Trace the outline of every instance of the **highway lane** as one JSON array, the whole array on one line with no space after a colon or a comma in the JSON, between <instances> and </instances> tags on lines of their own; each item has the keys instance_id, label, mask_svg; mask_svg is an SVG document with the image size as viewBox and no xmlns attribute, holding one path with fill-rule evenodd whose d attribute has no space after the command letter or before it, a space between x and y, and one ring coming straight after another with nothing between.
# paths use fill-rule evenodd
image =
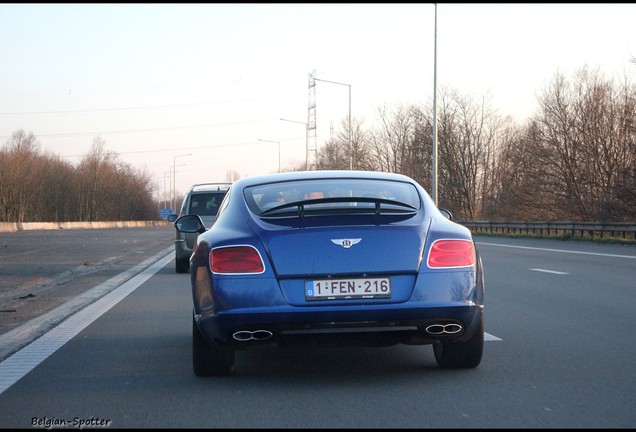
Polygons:
<instances>
[{"instance_id":1,"label":"highway lane","mask_svg":"<svg viewBox=\"0 0 636 432\"><path fill-rule=\"evenodd\" d=\"M156 227L97 229L47 230L0 232L0 360L35 337L40 336L66 316L124 282L146 266L136 267L141 263L161 250L174 247L174 227ZM26 326L26 322L36 318L40 321Z\"/></svg>"},{"instance_id":2,"label":"highway lane","mask_svg":"<svg viewBox=\"0 0 636 432\"><path fill-rule=\"evenodd\" d=\"M398 427L413 428L436 427L635 427L636 419L633 409L636 353L633 342L634 276L636 272L636 247L480 237L476 238L486 269L486 331L494 337L486 343L483 362L477 369L466 371L437 370L431 347L402 346L370 349L288 350L269 349L238 353L236 377L201 379L192 374L190 351L191 303L187 275L176 275L170 253L157 263L157 269L128 294L100 313L90 312L87 325L0 394L0 427L31 427L41 423L78 419L107 422L106 427Z\"/></svg>"}]
</instances>

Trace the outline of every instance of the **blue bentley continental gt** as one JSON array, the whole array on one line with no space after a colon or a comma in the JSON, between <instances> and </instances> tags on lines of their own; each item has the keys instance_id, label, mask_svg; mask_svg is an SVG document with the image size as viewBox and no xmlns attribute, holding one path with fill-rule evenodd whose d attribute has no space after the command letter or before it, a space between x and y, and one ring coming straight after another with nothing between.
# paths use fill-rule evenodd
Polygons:
<instances>
[{"instance_id":1,"label":"blue bentley continental gt","mask_svg":"<svg viewBox=\"0 0 636 432\"><path fill-rule=\"evenodd\" d=\"M438 368L475 368L481 363L484 340L484 278L481 260L470 231L465 227L450 220L450 212L438 209L423 187L407 176L392 173L360 171L308 171L274 174L241 179L231 185L220 207L215 224L207 230L198 215L183 216L175 221L175 228L183 233L199 233L190 261L190 276L193 301L192 334L194 372L198 377L233 374L236 350L271 343L287 346L388 346L397 344L432 345Z\"/></svg>"}]
</instances>

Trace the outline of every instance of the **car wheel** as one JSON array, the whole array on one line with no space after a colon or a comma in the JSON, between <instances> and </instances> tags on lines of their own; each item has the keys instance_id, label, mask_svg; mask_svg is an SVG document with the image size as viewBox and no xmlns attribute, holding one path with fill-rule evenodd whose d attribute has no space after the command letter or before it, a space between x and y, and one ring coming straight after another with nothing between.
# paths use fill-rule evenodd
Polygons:
<instances>
[{"instance_id":1,"label":"car wheel","mask_svg":"<svg viewBox=\"0 0 636 432\"><path fill-rule=\"evenodd\" d=\"M482 358L484 341L484 325L482 316L480 320L478 329L470 339L462 343L451 343L437 342L433 344L433 349L438 367L446 369L469 368L477 367L480 363Z\"/></svg>"},{"instance_id":2,"label":"car wheel","mask_svg":"<svg viewBox=\"0 0 636 432\"><path fill-rule=\"evenodd\" d=\"M234 350L220 347L215 344L211 345L206 342L201 334L197 324L193 316L192 331L192 344L193 368L195 375L202 377L209 376L227 376L233 373L235 357Z\"/></svg>"},{"instance_id":3,"label":"car wheel","mask_svg":"<svg viewBox=\"0 0 636 432\"><path fill-rule=\"evenodd\" d=\"M184 273L188 272L189 268L189 261L187 260L182 260L176 259L175 262L175 267L176 273Z\"/></svg>"}]
</instances>

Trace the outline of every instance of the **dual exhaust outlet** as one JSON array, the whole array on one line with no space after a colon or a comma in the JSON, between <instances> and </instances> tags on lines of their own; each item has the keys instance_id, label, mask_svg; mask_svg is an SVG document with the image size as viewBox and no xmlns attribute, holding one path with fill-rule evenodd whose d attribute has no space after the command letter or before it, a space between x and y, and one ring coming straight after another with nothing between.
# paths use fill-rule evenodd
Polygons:
<instances>
[{"instance_id":1,"label":"dual exhaust outlet","mask_svg":"<svg viewBox=\"0 0 636 432\"><path fill-rule=\"evenodd\" d=\"M257 330L243 330L233 333L232 337L237 341L243 342L252 341L263 341L271 338L273 334L270 330L259 329ZM426 326L425 331L430 335L438 336L446 334L450 335L460 333L463 329L462 325L455 323L447 323L445 324L437 323Z\"/></svg>"},{"instance_id":2,"label":"dual exhaust outlet","mask_svg":"<svg viewBox=\"0 0 636 432\"><path fill-rule=\"evenodd\" d=\"M273 333L268 330L258 330L250 331L246 330L242 330L234 333L232 336L235 340L243 342L250 341L259 341L266 340L272 337Z\"/></svg>"},{"instance_id":3,"label":"dual exhaust outlet","mask_svg":"<svg viewBox=\"0 0 636 432\"><path fill-rule=\"evenodd\" d=\"M425 330L428 334L432 335L455 334L460 333L463 329L462 325L455 323L448 323L446 324L433 324L426 327Z\"/></svg>"}]
</instances>

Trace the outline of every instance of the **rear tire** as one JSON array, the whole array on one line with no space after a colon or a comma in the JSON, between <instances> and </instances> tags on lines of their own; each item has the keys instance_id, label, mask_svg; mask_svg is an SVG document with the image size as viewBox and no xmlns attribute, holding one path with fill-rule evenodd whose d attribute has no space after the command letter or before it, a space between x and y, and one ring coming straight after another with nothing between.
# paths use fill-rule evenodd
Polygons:
<instances>
[{"instance_id":1,"label":"rear tire","mask_svg":"<svg viewBox=\"0 0 636 432\"><path fill-rule=\"evenodd\" d=\"M220 347L215 344L208 344L204 339L193 316L192 325L192 344L193 366L194 374L200 377L213 376L224 376L231 375L234 369L235 353L232 349Z\"/></svg>"},{"instance_id":2,"label":"rear tire","mask_svg":"<svg viewBox=\"0 0 636 432\"><path fill-rule=\"evenodd\" d=\"M437 364L439 368L449 369L468 368L476 368L480 363L482 358L484 341L484 321L483 314L480 318L478 329L470 339L462 343L451 343L437 342L433 344L433 348Z\"/></svg>"},{"instance_id":3,"label":"rear tire","mask_svg":"<svg viewBox=\"0 0 636 432\"><path fill-rule=\"evenodd\" d=\"M175 259L175 267L176 273L185 273L189 271L189 260L183 260Z\"/></svg>"}]
</instances>

